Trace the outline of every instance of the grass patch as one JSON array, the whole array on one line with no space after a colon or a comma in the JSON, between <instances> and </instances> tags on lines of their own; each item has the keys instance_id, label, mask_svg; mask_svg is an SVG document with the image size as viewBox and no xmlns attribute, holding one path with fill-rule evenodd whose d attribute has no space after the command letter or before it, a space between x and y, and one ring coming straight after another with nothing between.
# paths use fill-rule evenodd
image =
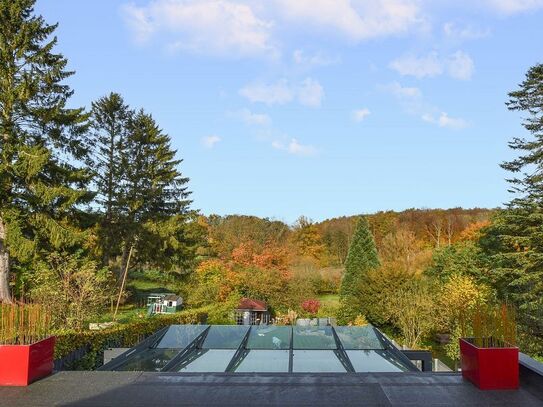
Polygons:
<instances>
[{"instance_id":1,"label":"grass patch","mask_svg":"<svg viewBox=\"0 0 543 407\"><path fill-rule=\"evenodd\" d=\"M326 294L318 296L319 302L320 300L321 305L318 312L318 317L328 317L337 318L340 303L338 294Z\"/></svg>"}]
</instances>

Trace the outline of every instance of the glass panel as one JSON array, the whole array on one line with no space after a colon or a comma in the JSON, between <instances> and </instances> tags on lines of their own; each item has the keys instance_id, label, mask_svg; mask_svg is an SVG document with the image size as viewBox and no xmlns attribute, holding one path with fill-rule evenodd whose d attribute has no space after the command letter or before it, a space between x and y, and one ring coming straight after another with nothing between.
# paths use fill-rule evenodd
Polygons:
<instances>
[{"instance_id":1,"label":"glass panel","mask_svg":"<svg viewBox=\"0 0 543 407\"><path fill-rule=\"evenodd\" d=\"M190 363L184 363L178 372L225 372L236 351L235 350L221 349L212 349L210 350L198 350L190 357Z\"/></svg>"},{"instance_id":2,"label":"glass panel","mask_svg":"<svg viewBox=\"0 0 543 407\"><path fill-rule=\"evenodd\" d=\"M290 349L290 341L292 329L286 326L276 326L270 325L268 326L253 326L251 329L246 347L249 349Z\"/></svg>"},{"instance_id":3,"label":"glass panel","mask_svg":"<svg viewBox=\"0 0 543 407\"><path fill-rule=\"evenodd\" d=\"M207 328L207 325L172 325L167 331L155 348L174 348L183 349L187 346L199 335Z\"/></svg>"},{"instance_id":4,"label":"glass panel","mask_svg":"<svg viewBox=\"0 0 543 407\"><path fill-rule=\"evenodd\" d=\"M334 328L345 350L346 349L384 349L384 348L371 325L365 326L343 326Z\"/></svg>"},{"instance_id":5,"label":"glass panel","mask_svg":"<svg viewBox=\"0 0 543 407\"><path fill-rule=\"evenodd\" d=\"M409 370L403 363L394 357L390 352L384 351L360 350L347 350L346 352L356 372L400 372Z\"/></svg>"},{"instance_id":6,"label":"glass panel","mask_svg":"<svg viewBox=\"0 0 543 407\"><path fill-rule=\"evenodd\" d=\"M333 351L325 350L296 350L293 354L293 372L346 372L345 368L337 357Z\"/></svg>"},{"instance_id":7,"label":"glass panel","mask_svg":"<svg viewBox=\"0 0 543 407\"><path fill-rule=\"evenodd\" d=\"M337 349L337 347L333 334L331 326L317 327L307 327L295 326L294 328L293 349Z\"/></svg>"},{"instance_id":8,"label":"glass panel","mask_svg":"<svg viewBox=\"0 0 543 407\"><path fill-rule=\"evenodd\" d=\"M237 372L288 372L289 366L289 350L251 350L241 362L235 370Z\"/></svg>"},{"instance_id":9,"label":"glass panel","mask_svg":"<svg viewBox=\"0 0 543 407\"><path fill-rule=\"evenodd\" d=\"M175 356L181 351L178 349L148 349L135 355L129 359L122 365L114 370L123 371L159 371Z\"/></svg>"},{"instance_id":10,"label":"glass panel","mask_svg":"<svg viewBox=\"0 0 543 407\"><path fill-rule=\"evenodd\" d=\"M205 349L237 349L243 339L249 328L248 326L236 326L238 325L222 326L218 325L216 326L211 326L202 347Z\"/></svg>"}]
</instances>

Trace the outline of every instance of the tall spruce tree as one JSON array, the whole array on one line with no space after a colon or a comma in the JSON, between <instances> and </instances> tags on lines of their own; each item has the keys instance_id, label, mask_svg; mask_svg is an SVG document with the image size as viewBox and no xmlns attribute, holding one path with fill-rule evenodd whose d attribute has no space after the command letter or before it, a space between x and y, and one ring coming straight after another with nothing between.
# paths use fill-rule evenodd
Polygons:
<instances>
[{"instance_id":1,"label":"tall spruce tree","mask_svg":"<svg viewBox=\"0 0 543 407\"><path fill-rule=\"evenodd\" d=\"M509 181L511 185L510 191L516 194L505 210L500 212L487 234L486 242L495 242L494 246L488 246L493 253L493 264L499 266L492 272L501 295L514 302L519 308L519 321L524 332L530 336L538 338L539 343L543 345L543 63L529 69L523 82L519 85L519 89L510 93L507 105L510 110L523 112L525 116L522 125L531 135L530 139L522 138L514 138L508 145L521 154L512 161L503 163L502 167L515 175Z\"/></svg>"},{"instance_id":2,"label":"tall spruce tree","mask_svg":"<svg viewBox=\"0 0 543 407\"><path fill-rule=\"evenodd\" d=\"M368 271L378 267L380 264L374 239L369 227L367 219L362 216L358 220L351 243L345 263L345 271L341 283L340 289L341 311L341 318L346 322L353 321L356 316L364 311L360 309L360 286L364 283L364 278Z\"/></svg>"},{"instance_id":3,"label":"tall spruce tree","mask_svg":"<svg viewBox=\"0 0 543 407\"><path fill-rule=\"evenodd\" d=\"M74 217L77 213L77 205L90 199L86 186L88 179L87 172L73 164L85 160L87 150L84 138L87 118L82 109L69 109L66 104L73 91L63 81L73 73L66 70L67 60L61 55L53 52L57 40L52 35L58 25L48 25L41 16L35 16L33 10L34 0L0 0L0 301L11 301L8 284L10 269L29 261L43 250L54 249L75 243L80 237L80 232L74 223Z\"/></svg>"},{"instance_id":4,"label":"tall spruce tree","mask_svg":"<svg viewBox=\"0 0 543 407\"><path fill-rule=\"evenodd\" d=\"M179 170L182 160L175 158L177 152L170 147L170 137L159 128L152 116L140 110L129 121L125 150L123 154L123 183L121 187L122 195L119 202L123 207L124 215L122 243L123 241L122 270L126 267L130 246L135 246L138 261L153 264L160 264L167 267L179 266L181 252L185 249L186 223L191 214L190 207L189 193L187 186L189 179L183 176Z\"/></svg>"},{"instance_id":5,"label":"tall spruce tree","mask_svg":"<svg viewBox=\"0 0 543 407\"><path fill-rule=\"evenodd\" d=\"M92 166L94 173L94 183L97 194L97 202L100 206L99 239L103 266L108 266L110 258L119 254L119 244L122 215L122 187L125 174L124 166L128 127L132 112L119 94L112 93L92 103L91 117L92 159Z\"/></svg>"}]
</instances>

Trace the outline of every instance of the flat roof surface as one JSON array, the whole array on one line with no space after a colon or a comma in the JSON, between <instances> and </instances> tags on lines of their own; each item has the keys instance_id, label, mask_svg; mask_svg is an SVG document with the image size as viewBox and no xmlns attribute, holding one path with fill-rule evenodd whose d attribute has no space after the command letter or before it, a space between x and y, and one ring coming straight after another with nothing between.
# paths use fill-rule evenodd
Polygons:
<instances>
[{"instance_id":1,"label":"flat roof surface","mask_svg":"<svg viewBox=\"0 0 543 407\"><path fill-rule=\"evenodd\" d=\"M0 387L0 406L184 406L191 405L214 406L361 406L543 406L543 401L524 388L514 391L480 391L456 373L363 373L339 374L312 373L306 374L182 373L82 371L78 372L60 372L26 387Z\"/></svg>"}]
</instances>

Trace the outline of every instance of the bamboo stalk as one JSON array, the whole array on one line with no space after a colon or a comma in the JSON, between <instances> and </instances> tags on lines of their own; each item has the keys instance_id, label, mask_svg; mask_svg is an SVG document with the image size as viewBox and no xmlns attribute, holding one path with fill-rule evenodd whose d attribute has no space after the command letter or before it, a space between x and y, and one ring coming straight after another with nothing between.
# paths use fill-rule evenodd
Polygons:
<instances>
[{"instance_id":1,"label":"bamboo stalk","mask_svg":"<svg viewBox=\"0 0 543 407\"><path fill-rule=\"evenodd\" d=\"M51 319L48 310L40 304L36 304L20 302L18 303L14 302L10 304L0 304L0 345L25 345L34 343L48 336L51 326Z\"/></svg>"}]
</instances>

